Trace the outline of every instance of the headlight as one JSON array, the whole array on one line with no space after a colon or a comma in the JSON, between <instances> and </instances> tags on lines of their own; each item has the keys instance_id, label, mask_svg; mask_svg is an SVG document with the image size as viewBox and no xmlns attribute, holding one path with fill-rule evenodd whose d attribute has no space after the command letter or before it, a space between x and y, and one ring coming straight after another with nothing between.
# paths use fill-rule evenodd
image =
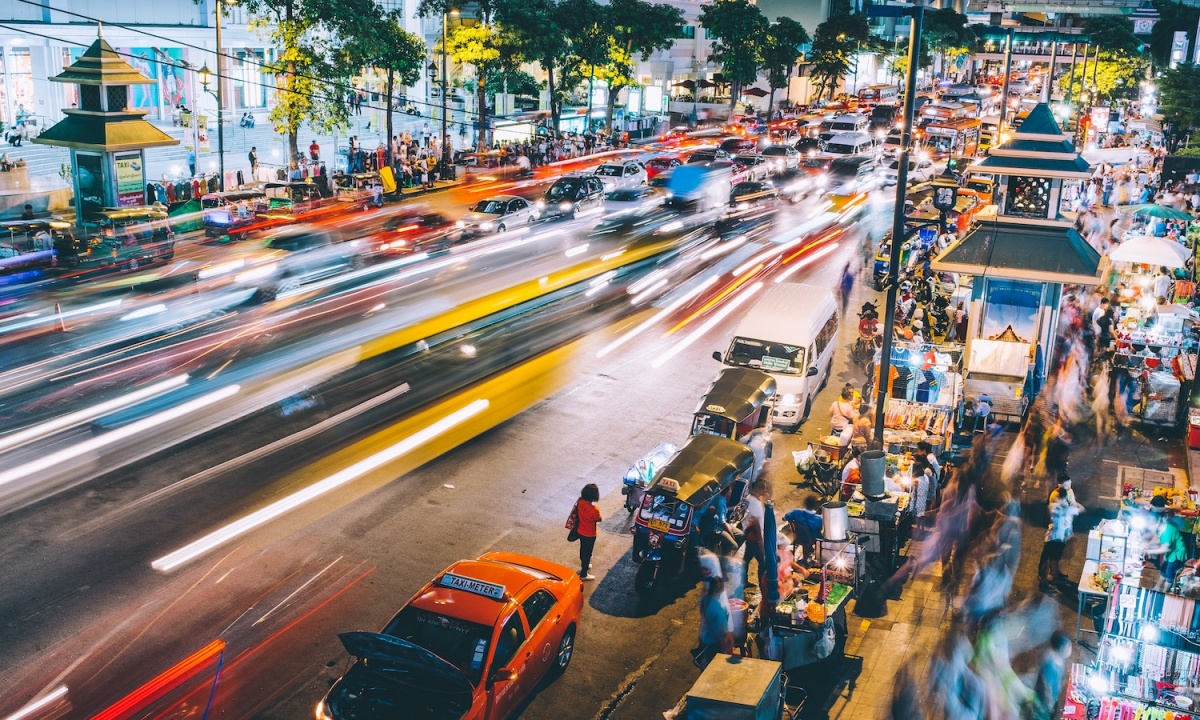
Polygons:
<instances>
[{"instance_id":1,"label":"headlight","mask_svg":"<svg viewBox=\"0 0 1200 720\"><path fill-rule=\"evenodd\" d=\"M792 394L783 394L780 399L780 404L785 406L798 404L798 395Z\"/></svg>"},{"instance_id":2,"label":"headlight","mask_svg":"<svg viewBox=\"0 0 1200 720\"><path fill-rule=\"evenodd\" d=\"M492 230L495 224L489 221L487 221L480 224L480 229L486 231Z\"/></svg>"},{"instance_id":3,"label":"headlight","mask_svg":"<svg viewBox=\"0 0 1200 720\"><path fill-rule=\"evenodd\" d=\"M815 179L815 183L819 186L823 186L827 184L827 179L825 175L818 175Z\"/></svg>"},{"instance_id":4,"label":"headlight","mask_svg":"<svg viewBox=\"0 0 1200 720\"><path fill-rule=\"evenodd\" d=\"M545 208L546 204L544 200L539 199L536 203L536 207L540 210Z\"/></svg>"},{"instance_id":5,"label":"headlight","mask_svg":"<svg viewBox=\"0 0 1200 720\"><path fill-rule=\"evenodd\" d=\"M324 699L317 704L315 711L315 716L316 720L333 720L333 717L326 707Z\"/></svg>"},{"instance_id":6,"label":"headlight","mask_svg":"<svg viewBox=\"0 0 1200 720\"><path fill-rule=\"evenodd\" d=\"M462 220L459 220L454 223L458 227L466 227L466 222Z\"/></svg>"},{"instance_id":7,"label":"headlight","mask_svg":"<svg viewBox=\"0 0 1200 720\"><path fill-rule=\"evenodd\" d=\"M558 208L561 211L565 212L570 211L572 207L572 203L564 201L564 202L559 203Z\"/></svg>"}]
</instances>

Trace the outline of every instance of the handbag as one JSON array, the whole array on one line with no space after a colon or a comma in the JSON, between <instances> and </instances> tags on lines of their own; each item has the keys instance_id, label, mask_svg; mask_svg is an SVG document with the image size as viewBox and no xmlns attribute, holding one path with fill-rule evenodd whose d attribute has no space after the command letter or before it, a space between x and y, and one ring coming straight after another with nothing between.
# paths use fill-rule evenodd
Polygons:
<instances>
[{"instance_id":1,"label":"handbag","mask_svg":"<svg viewBox=\"0 0 1200 720\"><path fill-rule=\"evenodd\" d=\"M579 517L578 510L578 500L569 515L564 525L569 531L567 538L567 542L575 542L579 540L580 536L578 532Z\"/></svg>"}]
</instances>

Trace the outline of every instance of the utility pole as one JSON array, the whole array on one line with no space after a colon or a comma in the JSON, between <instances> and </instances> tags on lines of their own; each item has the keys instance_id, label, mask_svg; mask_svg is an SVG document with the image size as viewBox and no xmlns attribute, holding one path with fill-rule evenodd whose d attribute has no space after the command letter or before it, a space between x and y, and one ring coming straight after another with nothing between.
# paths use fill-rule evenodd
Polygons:
<instances>
[{"instance_id":1,"label":"utility pole","mask_svg":"<svg viewBox=\"0 0 1200 720\"><path fill-rule=\"evenodd\" d=\"M1013 29L1009 28L1007 32L1004 67L1004 76L1003 80L1001 104L998 125L997 124L996 136L993 141L993 145L1000 145L1000 136L1003 132L1008 106L1008 99L1010 82L1014 33Z\"/></svg>"},{"instance_id":2,"label":"utility pole","mask_svg":"<svg viewBox=\"0 0 1200 720\"><path fill-rule=\"evenodd\" d=\"M221 192L225 192L224 138L223 107L223 90L224 68L222 44L222 30L221 26L222 4L223 0L218 0L215 4L215 37L217 56L216 89L218 144L218 168L219 172L218 187Z\"/></svg>"},{"instance_id":3,"label":"utility pole","mask_svg":"<svg viewBox=\"0 0 1200 720\"><path fill-rule=\"evenodd\" d=\"M905 203L915 110L917 83L917 72L924 7L920 5L904 7L871 5L868 9L868 15L910 16L908 67L904 107L904 121L901 129L900 150L898 160L896 193L889 261L888 285L886 294L882 344L876 393L874 440L878 447L883 447L885 409L890 390L891 353L894 337L895 308L897 296L901 251L905 238Z\"/></svg>"}]
</instances>

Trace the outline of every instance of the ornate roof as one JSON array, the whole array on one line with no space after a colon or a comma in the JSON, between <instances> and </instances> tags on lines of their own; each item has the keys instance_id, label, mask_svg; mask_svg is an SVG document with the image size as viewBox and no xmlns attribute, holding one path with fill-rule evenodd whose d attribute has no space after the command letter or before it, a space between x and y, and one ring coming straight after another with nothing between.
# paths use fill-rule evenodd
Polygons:
<instances>
[{"instance_id":1,"label":"ornate roof","mask_svg":"<svg viewBox=\"0 0 1200 720\"><path fill-rule=\"evenodd\" d=\"M56 82L101 86L143 84L152 84L156 82L142 74L126 62L100 35L96 40L76 61L50 80Z\"/></svg>"},{"instance_id":2,"label":"ornate roof","mask_svg":"<svg viewBox=\"0 0 1200 720\"><path fill-rule=\"evenodd\" d=\"M65 109L66 118L45 130L32 141L36 143L77 149L109 152L179 144L178 140L167 134L143 118L144 113L138 112L115 114L102 114Z\"/></svg>"},{"instance_id":3,"label":"ornate roof","mask_svg":"<svg viewBox=\"0 0 1200 720\"><path fill-rule=\"evenodd\" d=\"M962 239L945 250L931 263L934 270L1042 282L1094 285L1099 282L1100 255L1072 227L1043 226L1007 223L1000 221L984 221L973 227Z\"/></svg>"},{"instance_id":4,"label":"ornate roof","mask_svg":"<svg viewBox=\"0 0 1200 720\"><path fill-rule=\"evenodd\" d=\"M987 158L971 167L973 171L1007 175L1083 179L1092 177L1091 166L1076 149L1070 136L1062 132L1047 104L1041 103L1033 108L1025 119L1015 129L1010 140L991 149Z\"/></svg>"}]
</instances>

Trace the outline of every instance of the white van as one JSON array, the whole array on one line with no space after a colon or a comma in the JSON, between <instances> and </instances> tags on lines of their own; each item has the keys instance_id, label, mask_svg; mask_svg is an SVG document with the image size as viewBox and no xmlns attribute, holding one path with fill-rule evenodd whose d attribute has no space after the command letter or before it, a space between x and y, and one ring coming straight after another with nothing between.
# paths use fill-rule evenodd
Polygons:
<instances>
[{"instance_id":1,"label":"white van","mask_svg":"<svg viewBox=\"0 0 1200 720\"><path fill-rule=\"evenodd\" d=\"M872 152L875 146L875 139L866 132L839 133L826 142L822 152L828 155L858 155Z\"/></svg>"},{"instance_id":2,"label":"white van","mask_svg":"<svg viewBox=\"0 0 1200 720\"><path fill-rule=\"evenodd\" d=\"M837 303L832 289L809 285L784 283L770 287L737 326L731 343L724 356L718 351L713 353L714 358L730 366L755 368L769 373L775 378L778 388L772 410L772 424L787 431L794 431L809 415L814 397L829 379L838 333Z\"/></svg>"}]
</instances>

